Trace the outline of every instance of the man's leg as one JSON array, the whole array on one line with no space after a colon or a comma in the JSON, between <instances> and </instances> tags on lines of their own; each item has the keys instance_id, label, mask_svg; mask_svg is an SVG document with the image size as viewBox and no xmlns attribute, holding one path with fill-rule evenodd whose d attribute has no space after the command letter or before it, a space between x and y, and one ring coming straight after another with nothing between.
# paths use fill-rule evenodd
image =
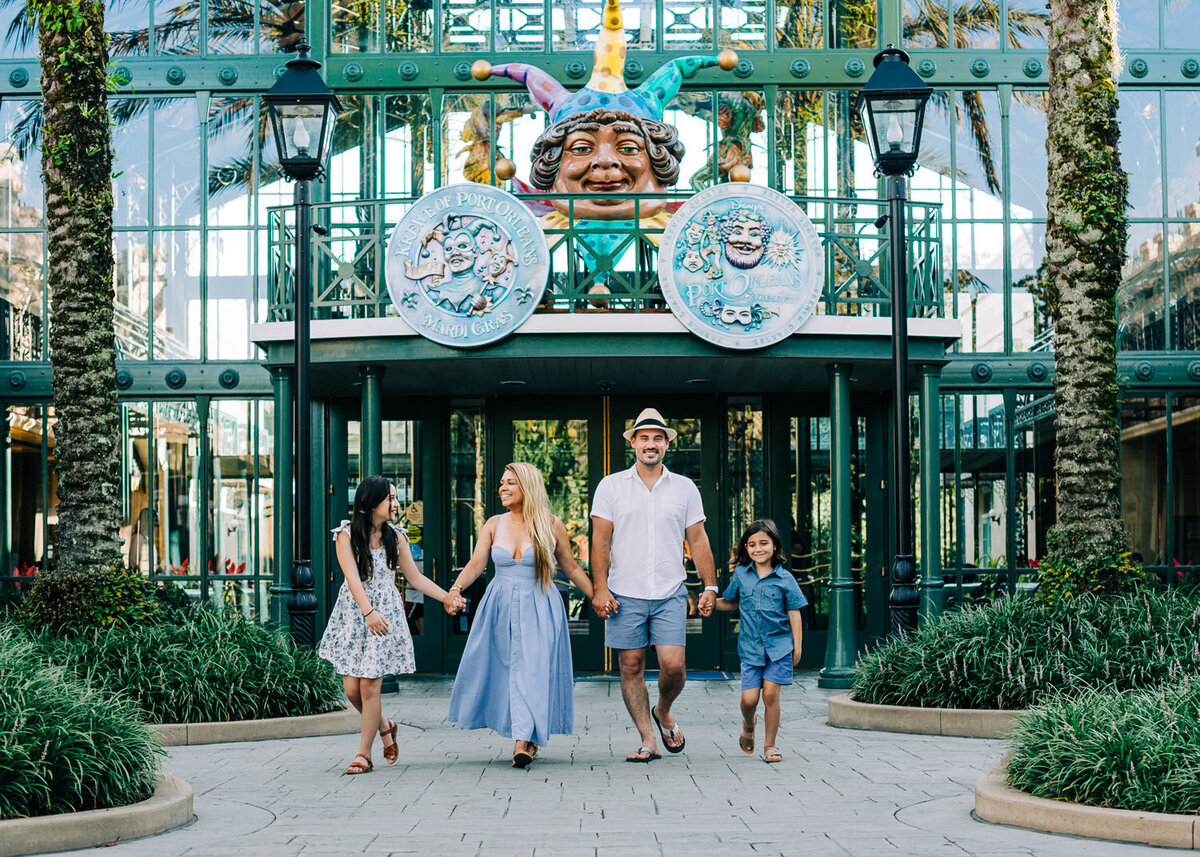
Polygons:
<instances>
[{"instance_id":1,"label":"man's leg","mask_svg":"<svg viewBox=\"0 0 1200 857\"><path fill-rule=\"evenodd\" d=\"M644 676L646 648L617 650L621 675L621 685L622 697L640 736L640 746L657 753L657 745L650 716L649 701ZM630 754L629 758L633 758L635 754Z\"/></svg>"},{"instance_id":2,"label":"man's leg","mask_svg":"<svg viewBox=\"0 0 1200 857\"><path fill-rule=\"evenodd\" d=\"M656 645L655 650L659 662L658 699L654 711L664 729L668 731L674 730L677 725L671 711L672 704L680 694L686 682L685 647L680 645ZM670 746L678 747L682 739L673 742Z\"/></svg>"}]
</instances>

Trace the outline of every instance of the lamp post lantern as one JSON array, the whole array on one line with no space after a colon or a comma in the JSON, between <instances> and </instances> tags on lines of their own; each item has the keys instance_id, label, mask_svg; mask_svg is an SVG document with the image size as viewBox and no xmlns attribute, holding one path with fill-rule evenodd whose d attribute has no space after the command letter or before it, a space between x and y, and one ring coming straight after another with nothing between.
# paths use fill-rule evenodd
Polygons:
<instances>
[{"instance_id":1,"label":"lamp post lantern","mask_svg":"<svg viewBox=\"0 0 1200 857\"><path fill-rule=\"evenodd\" d=\"M309 378L310 360L312 181L323 179L335 121L341 109L340 102L318 73L322 65L310 57L310 46L302 41L295 58L286 63L287 70L264 96L282 171L295 182L294 201L296 212L296 256L294 289L294 337L295 443L293 456L295 480L294 559L287 603L290 633L297 645L312 646L315 642L315 615L317 606L311 562L310 479L311 426Z\"/></svg>"},{"instance_id":2,"label":"lamp post lantern","mask_svg":"<svg viewBox=\"0 0 1200 857\"><path fill-rule=\"evenodd\" d=\"M909 67L907 53L890 45L874 57L875 71L859 93L856 108L860 113L877 172L885 177L888 209L893 359L894 450L892 475L896 552L890 576L892 586L889 600L893 632L916 629L919 600L916 568L912 547L912 496L910 480L911 458L908 403L907 282L905 235L905 177L913 171L919 151L925 106L933 90Z\"/></svg>"}]
</instances>

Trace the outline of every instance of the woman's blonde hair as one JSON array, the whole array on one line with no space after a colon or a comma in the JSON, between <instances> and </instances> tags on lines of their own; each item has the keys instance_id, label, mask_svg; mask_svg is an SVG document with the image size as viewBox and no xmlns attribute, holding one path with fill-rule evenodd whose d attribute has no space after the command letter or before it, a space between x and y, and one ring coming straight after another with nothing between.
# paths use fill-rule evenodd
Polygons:
<instances>
[{"instance_id":1,"label":"woman's blonde hair","mask_svg":"<svg viewBox=\"0 0 1200 857\"><path fill-rule=\"evenodd\" d=\"M542 475L536 467L523 461L506 464L505 470L512 473L523 495L522 514L534 548L535 566L535 581L547 592L551 585L553 556L557 545L553 529L553 517ZM519 559L516 549L514 544L514 559Z\"/></svg>"}]
</instances>

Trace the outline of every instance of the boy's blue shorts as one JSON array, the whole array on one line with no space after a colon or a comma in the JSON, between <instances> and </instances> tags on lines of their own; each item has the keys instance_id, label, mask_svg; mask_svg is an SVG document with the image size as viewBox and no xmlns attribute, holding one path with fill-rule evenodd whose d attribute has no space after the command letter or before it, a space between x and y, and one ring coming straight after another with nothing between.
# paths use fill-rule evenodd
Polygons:
<instances>
[{"instance_id":1,"label":"boy's blue shorts","mask_svg":"<svg viewBox=\"0 0 1200 857\"><path fill-rule=\"evenodd\" d=\"M778 685L791 685L793 681L793 667L792 660L793 654L790 650L785 656L777 660L768 660L767 665L754 665L741 662L741 686L743 690L760 688L764 680L772 682Z\"/></svg>"}]
</instances>

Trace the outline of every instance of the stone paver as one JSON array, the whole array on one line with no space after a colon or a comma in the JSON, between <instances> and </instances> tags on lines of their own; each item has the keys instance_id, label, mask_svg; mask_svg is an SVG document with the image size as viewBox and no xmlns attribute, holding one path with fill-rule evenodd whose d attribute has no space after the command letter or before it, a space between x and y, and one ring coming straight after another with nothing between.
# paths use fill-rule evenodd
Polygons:
<instances>
[{"instance_id":1,"label":"stone paver","mask_svg":"<svg viewBox=\"0 0 1200 857\"><path fill-rule=\"evenodd\" d=\"M376 771L363 776L341 776L356 747L352 735L173 748L164 768L194 786L196 819L191 825L162 835L118 844L106 857L323 857L463 854L496 857L700 857L706 855L896 857L1132 857L1165 853L1162 849L1055 836L983 823L972 819L973 785L1005 752L1001 741L838 730L825 725L827 691L817 689L815 676L807 673L783 693L784 722L778 740L785 762L771 766L737 749L738 683L691 681L675 709L688 740L685 753L642 766L622 761L638 745L615 682L582 682L576 685L576 735L556 737L526 772L510 768L511 743L485 730L466 732L446 722L451 680L414 678L402 681L400 693L385 696L385 712L400 723L400 762L387 767L376 749Z\"/></svg>"}]
</instances>

